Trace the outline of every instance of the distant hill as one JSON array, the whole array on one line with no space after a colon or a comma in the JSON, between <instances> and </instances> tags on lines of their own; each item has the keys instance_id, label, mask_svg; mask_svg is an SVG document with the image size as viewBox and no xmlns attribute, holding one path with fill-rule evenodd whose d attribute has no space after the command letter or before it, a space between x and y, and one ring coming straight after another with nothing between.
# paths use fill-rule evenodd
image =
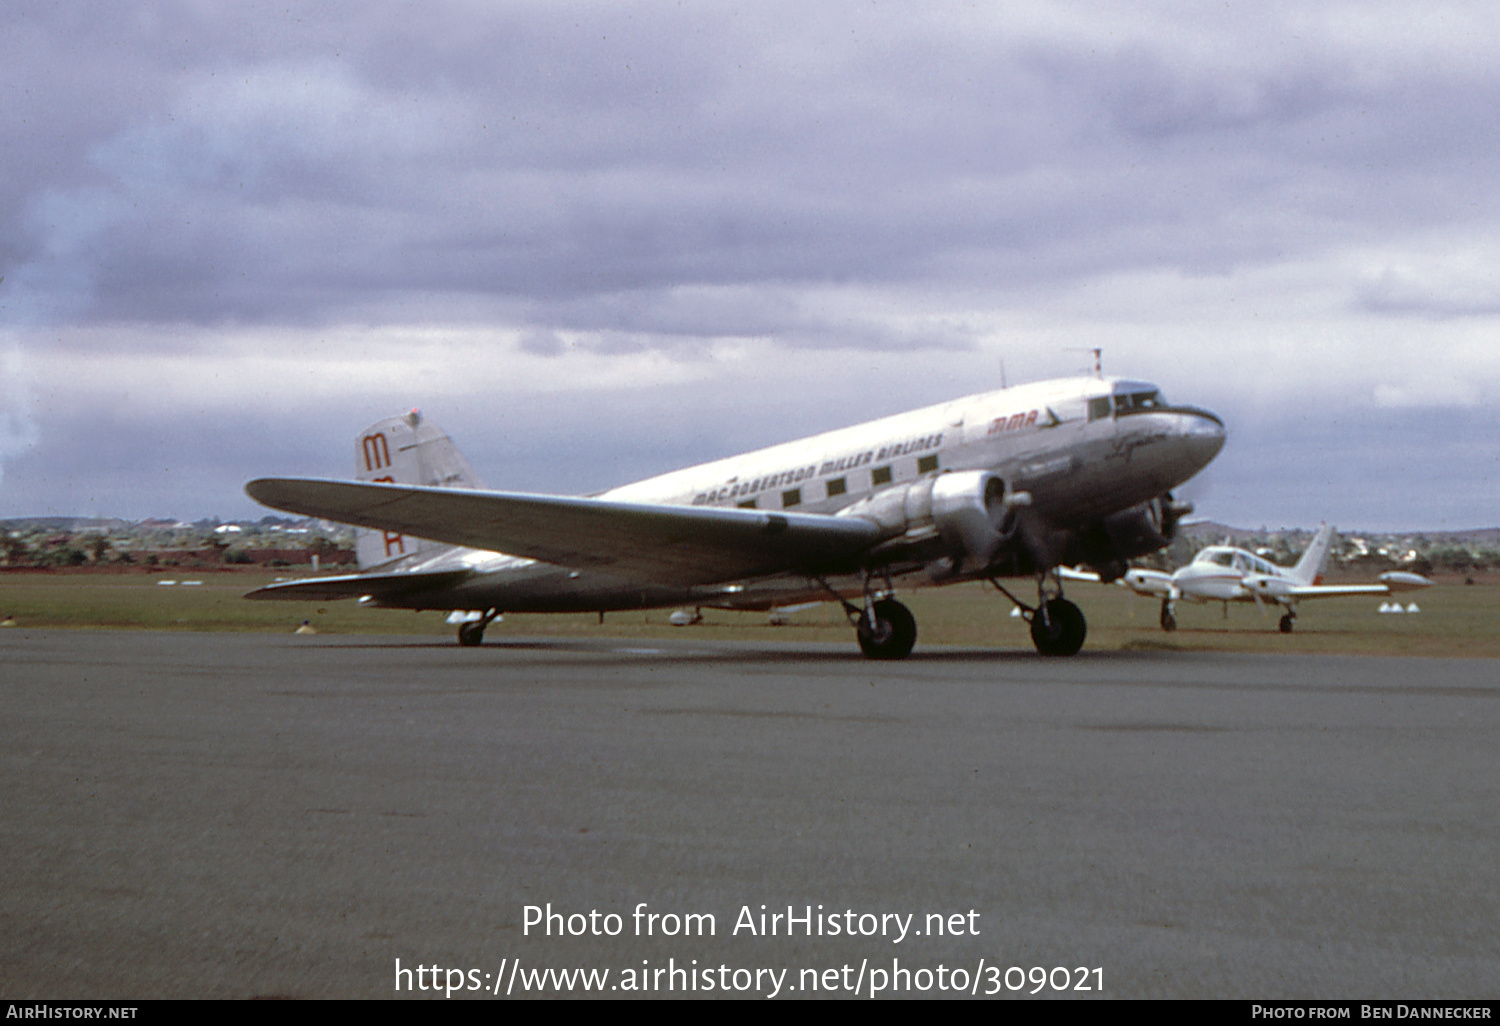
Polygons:
<instances>
[{"instance_id":1,"label":"distant hill","mask_svg":"<svg viewBox=\"0 0 1500 1026\"><path fill-rule=\"evenodd\" d=\"M1422 530L1382 531L1367 531L1356 528L1341 528L1335 525L1338 534L1346 537L1351 535L1373 539L1406 539L1422 537L1433 543L1449 543L1487 547L1500 546L1500 527L1447 531ZM1245 528L1207 521L1182 525L1179 534L1196 540L1215 544L1228 537L1230 544L1259 541L1274 537L1308 537L1314 532L1314 528Z\"/></svg>"}]
</instances>

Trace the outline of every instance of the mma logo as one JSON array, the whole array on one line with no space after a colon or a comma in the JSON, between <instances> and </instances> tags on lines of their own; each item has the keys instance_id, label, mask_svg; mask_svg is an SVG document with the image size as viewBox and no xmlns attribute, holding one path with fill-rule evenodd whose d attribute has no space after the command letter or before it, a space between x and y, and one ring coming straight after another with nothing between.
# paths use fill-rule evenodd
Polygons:
<instances>
[{"instance_id":1,"label":"mma logo","mask_svg":"<svg viewBox=\"0 0 1500 1026\"><path fill-rule=\"evenodd\" d=\"M387 439L383 433L376 433L362 437L361 444L363 458L366 471L372 471L391 466L391 461Z\"/></svg>"}]
</instances>

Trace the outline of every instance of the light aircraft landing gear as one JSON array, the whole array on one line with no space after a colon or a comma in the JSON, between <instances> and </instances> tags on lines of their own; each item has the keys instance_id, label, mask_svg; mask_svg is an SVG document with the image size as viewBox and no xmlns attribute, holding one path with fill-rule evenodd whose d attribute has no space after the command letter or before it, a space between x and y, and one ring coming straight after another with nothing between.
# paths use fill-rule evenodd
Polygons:
<instances>
[{"instance_id":1,"label":"light aircraft landing gear","mask_svg":"<svg viewBox=\"0 0 1500 1026\"><path fill-rule=\"evenodd\" d=\"M1033 643L1039 653L1048 656L1073 656L1080 650L1086 638L1087 628L1085 616L1077 606L1063 597L1059 580L1054 586L1057 592L1050 597L1047 593L1047 576L1043 574L1038 577L1038 605L1033 608L1021 602L994 579L990 579L991 584L1021 609L1023 617L1028 620Z\"/></svg>"},{"instance_id":2,"label":"light aircraft landing gear","mask_svg":"<svg viewBox=\"0 0 1500 1026\"><path fill-rule=\"evenodd\" d=\"M1293 632L1295 616L1293 612L1289 611L1281 617L1279 624L1279 629L1281 633L1289 634Z\"/></svg>"},{"instance_id":3,"label":"light aircraft landing gear","mask_svg":"<svg viewBox=\"0 0 1500 1026\"><path fill-rule=\"evenodd\" d=\"M1171 602L1164 599L1162 603L1160 617L1160 623L1163 630L1168 632L1175 631L1177 624Z\"/></svg>"}]
</instances>

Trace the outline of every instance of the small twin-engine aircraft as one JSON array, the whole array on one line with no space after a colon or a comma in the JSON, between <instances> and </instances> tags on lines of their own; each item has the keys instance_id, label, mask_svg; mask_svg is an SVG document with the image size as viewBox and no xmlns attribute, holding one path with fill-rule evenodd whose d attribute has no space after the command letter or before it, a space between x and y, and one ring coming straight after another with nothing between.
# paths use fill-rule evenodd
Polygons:
<instances>
[{"instance_id":1,"label":"small twin-engine aircraft","mask_svg":"<svg viewBox=\"0 0 1500 1026\"><path fill-rule=\"evenodd\" d=\"M917 637L914 616L893 597L896 588L986 579L1024 610L1036 649L1048 655L1073 655L1085 641L1083 612L1063 597L1059 567L1080 563L1109 581L1125 574L1128 559L1168 545L1187 506L1170 493L1215 458L1226 438L1222 421L1207 410L1169 404L1153 384L1093 378L1043 382L981 394L646 479L586 498L487 491L446 435L415 412L376 423L355 443L356 481L266 478L247 483L247 494L269 507L356 525L359 574L277 583L250 593L249 598L315 600L355 597L378 607L451 610L461 645L479 645L486 626L505 612L590 612L665 607L771 610L804 601L831 600L841 603L866 657L897 660L909 654ZM1038 598L1033 607L1011 597L999 578L1034 576Z\"/></svg>"},{"instance_id":2,"label":"small twin-engine aircraft","mask_svg":"<svg viewBox=\"0 0 1500 1026\"><path fill-rule=\"evenodd\" d=\"M1357 585L1327 585L1320 583L1329 557L1334 528L1326 524L1321 526L1294 567L1279 567L1244 549L1221 545L1209 546L1199 551L1191 562L1173 573L1136 568L1123 575L1123 582L1139 595L1162 598L1160 624L1165 631L1176 630L1175 603L1182 598L1198 602L1220 601L1226 604L1230 601L1256 602L1263 609L1268 602L1285 609L1278 625L1282 634L1293 631L1296 602L1306 599L1358 595L1383 595L1429 587L1433 582L1418 574L1396 571L1380 574L1379 584Z\"/></svg>"}]
</instances>

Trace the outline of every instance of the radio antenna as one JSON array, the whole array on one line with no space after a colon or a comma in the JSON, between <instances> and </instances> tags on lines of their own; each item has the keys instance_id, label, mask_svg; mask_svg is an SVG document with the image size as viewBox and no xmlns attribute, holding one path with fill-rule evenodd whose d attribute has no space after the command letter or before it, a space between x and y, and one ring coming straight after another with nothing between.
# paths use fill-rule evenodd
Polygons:
<instances>
[{"instance_id":1,"label":"radio antenna","mask_svg":"<svg viewBox=\"0 0 1500 1026\"><path fill-rule=\"evenodd\" d=\"M1102 348L1067 347L1064 351L1077 352L1088 352L1093 354L1094 358L1094 372L1097 379L1102 379Z\"/></svg>"}]
</instances>

